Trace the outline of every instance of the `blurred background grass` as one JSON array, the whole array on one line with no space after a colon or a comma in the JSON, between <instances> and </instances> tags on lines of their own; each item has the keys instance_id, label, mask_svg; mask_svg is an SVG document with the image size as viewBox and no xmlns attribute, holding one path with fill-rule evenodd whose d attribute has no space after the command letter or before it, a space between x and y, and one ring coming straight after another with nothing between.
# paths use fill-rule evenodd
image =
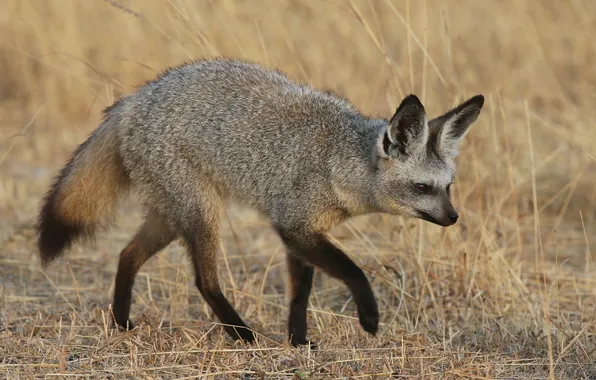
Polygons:
<instances>
[{"instance_id":1,"label":"blurred background grass","mask_svg":"<svg viewBox=\"0 0 596 380\"><path fill-rule=\"evenodd\" d=\"M572 336L582 330L569 321L591 323L575 341L594 338L594 255L589 246L596 247L596 128L592 125L596 114L596 3L588 0L559 1L517 0L488 1L458 0L393 1L385 0L170 0L147 2L140 0L3 0L0 4L0 234L7 273L30 273L6 282L5 292L14 298L20 316L35 314L41 308L21 296L35 285L25 285L31 277L39 287L48 282L37 273L36 260L19 261L35 254L31 231L44 189L72 150L98 125L102 109L169 66L205 57L222 56L251 60L282 70L295 79L340 93L367 114L389 117L404 95L417 93L433 117L465 98L481 92L487 99L485 108L463 145L454 197L462 222L450 230L441 230L415 222L382 216L362 217L333 232L338 242L376 269L385 260L399 259L408 274L406 308L419 316L421 305L434 305L423 331L431 336L439 332L430 320L455 313L463 324L482 326L495 315L508 315L508 324L523 331L530 326L545 330L545 335L527 343L538 357L546 358L544 337L552 332L545 318L563 318ZM224 229L223 243L230 255L263 250L269 253L255 261L262 269L282 259L270 256L279 243L249 211L242 208L230 210L230 219L245 231ZM115 241L101 240L94 263L116 265L113 256L134 230L136 218L121 217L124 233L113 232ZM410 315L390 320L412 332L421 328ZM239 286L236 279L227 285L264 293L270 288L253 281ZM549 352L570 353L564 349L571 339L560 333ZM65 269L54 269L58 288L72 282L71 274ZM84 279L93 287L108 287L113 279L103 276ZM470 338L489 352L496 339L490 332L490 337ZM246 258L232 262L231 272L246 271ZM81 247L69 260L89 260ZM99 292L98 302L109 303L109 291ZM147 270L154 276L165 265L162 261ZM163 299L153 308L171 307L174 301ZM393 295L383 302L390 309L398 304ZM273 271L273 283L279 285L281 272ZM479 301L474 295L479 292L492 301ZM557 313L549 313L556 293ZM253 309L241 309L250 321ZM508 334L493 333L501 340Z\"/></svg>"}]
</instances>

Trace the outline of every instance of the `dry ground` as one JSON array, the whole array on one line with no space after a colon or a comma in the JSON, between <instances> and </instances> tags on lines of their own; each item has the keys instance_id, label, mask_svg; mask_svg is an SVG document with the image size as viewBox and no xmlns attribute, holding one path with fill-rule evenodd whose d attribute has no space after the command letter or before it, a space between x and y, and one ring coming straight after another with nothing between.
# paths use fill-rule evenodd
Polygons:
<instances>
[{"instance_id":1,"label":"dry ground","mask_svg":"<svg viewBox=\"0 0 596 380\"><path fill-rule=\"evenodd\" d=\"M255 0L233 1L2 0L0 10L0 377L224 378L390 378L596 378L596 192L596 129L593 125L596 97L596 3L590 0L556 1ZM241 206L230 204L223 219L220 274L229 298L260 336L258 344L249 348L231 343L197 294L183 249L174 243L145 266L136 284L132 315L141 326L130 333L110 331L107 321L118 252L134 232L141 216L134 202L126 203L115 228L101 235L96 242L78 246L57 263L42 271L36 255L34 229L36 212L45 189L70 152L97 124L101 109L168 66L212 54L255 60L284 70L297 79L339 92L367 113L389 116L405 93L416 92L434 116L467 96L482 92L487 98L485 108L462 148L454 196L462 221L449 230L397 217L375 216L358 218L332 231L333 239L366 269L378 298L382 319L381 333L373 339L361 332L347 288L319 273L309 310L310 336L320 344L319 352L291 348L285 342L286 307L283 248L264 220Z\"/></svg>"}]
</instances>

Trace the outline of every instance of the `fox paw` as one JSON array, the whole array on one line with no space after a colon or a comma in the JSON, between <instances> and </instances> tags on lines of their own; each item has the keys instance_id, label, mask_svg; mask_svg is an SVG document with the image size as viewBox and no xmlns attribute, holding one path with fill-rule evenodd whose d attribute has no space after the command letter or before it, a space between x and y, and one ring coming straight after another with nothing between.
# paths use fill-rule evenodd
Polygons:
<instances>
[{"instance_id":1,"label":"fox paw","mask_svg":"<svg viewBox=\"0 0 596 380\"><path fill-rule=\"evenodd\" d=\"M122 331L130 331L134 329L136 327L135 326L130 320L126 320L124 321L114 321L116 322L111 325L115 328Z\"/></svg>"},{"instance_id":2,"label":"fox paw","mask_svg":"<svg viewBox=\"0 0 596 380\"><path fill-rule=\"evenodd\" d=\"M229 330L230 335L236 340L242 341L243 343L250 344L254 343L256 339L256 337L253 331L251 331L248 327L244 326L240 327L230 327Z\"/></svg>"},{"instance_id":3,"label":"fox paw","mask_svg":"<svg viewBox=\"0 0 596 380\"><path fill-rule=\"evenodd\" d=\"M306 346L310 346L310 349L314 349L313 350L318 348L317 344L315 342L305 339L296 339L292 338L290 342L293 347Z\"/></svg>"},{"instance_id":4,"label":"fox paw","mask_svg":"<svg viewBox=\"0 0 596 380\"><path fill-rule=\"evenodd\" d=\"M379 316L378 310L374 309L372 310L368 310L364 312L359 310L359 321L364 330L370 334L374 336L378 332Z\"/></svg>"}]
</instances>

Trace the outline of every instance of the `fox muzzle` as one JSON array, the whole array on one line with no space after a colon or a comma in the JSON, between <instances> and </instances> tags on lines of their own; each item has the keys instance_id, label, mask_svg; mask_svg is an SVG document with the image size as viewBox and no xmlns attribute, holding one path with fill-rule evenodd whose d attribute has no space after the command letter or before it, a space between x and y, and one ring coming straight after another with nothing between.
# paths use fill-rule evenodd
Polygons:
<instances>
[{"instance_id":1,"label":"fox muzzle","mask_svg":"<svg viewBox=\"0 0 596 380\"><path fill-rule=\"evenodd\" d=\"M440 213L440 216L436 216L431 213L418 210L419 217L424 220L441 226L446 227L450 226L456 223L459 217L457 212L449 200L446 200Z\"/></svg>"}]
</instances>

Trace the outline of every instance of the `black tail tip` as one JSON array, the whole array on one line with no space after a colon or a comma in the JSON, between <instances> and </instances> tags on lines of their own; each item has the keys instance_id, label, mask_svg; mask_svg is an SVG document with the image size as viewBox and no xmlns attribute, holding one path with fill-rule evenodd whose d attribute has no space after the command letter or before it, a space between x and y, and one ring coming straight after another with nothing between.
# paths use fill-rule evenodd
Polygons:
<instances>
[{"instance_id":1,"label":"black tail tip","mask_svg":"<svg viewBox=\"0 0 596 380\"><path fill-rule=\"evenodd\" d=\"M47 202L44 206L41 211L38 228L38 247L40 254L42 266L45 267L62 254L64 250L68 248L74 241L84 233L84 226L70 224L64 221L55 211L51 202Z\"/></svg>"}]
</instances>

